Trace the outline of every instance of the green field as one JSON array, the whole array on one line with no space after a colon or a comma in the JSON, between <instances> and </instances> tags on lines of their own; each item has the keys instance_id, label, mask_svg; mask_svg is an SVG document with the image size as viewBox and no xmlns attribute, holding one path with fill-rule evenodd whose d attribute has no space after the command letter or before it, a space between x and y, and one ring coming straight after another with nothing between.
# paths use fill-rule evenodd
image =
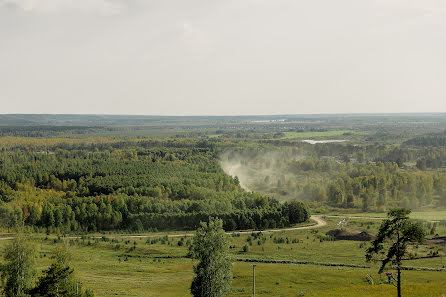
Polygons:
<instances>
[{"instance_id":1,"label":"green field","mask_svg":"<svg viewBox=\"0 0 446 297\"><path fill-rule=\"evenodd\" d=\"M286 231L271 233L265 232L261 235L245 234L231 236L231 253L234 259L234 275L232 296L251 296L252 276L251 263L237 262L236 260L249 259L261 261L268 260L284 260L313 263L305 265L256 263L256 296L390 296L395 293L395 287L383 284L386 278L377 274L378 268L376 263L365 263L364 254L367 244L355 241L320 241L326 231L336 228L337 218L326 218L328 225L316 230L304 230ZM89 237L64 239L70 242L77 279L83 282L84 286L93 289L98 296L189 296L189 286L193 276L192 267L194 262L186 257L190 237L173 237L155 240L168 233L141 234L150 237L136 238L132 235L118 234L96 235ZM416 271L403 271L403 288L404 296L418 296L422 292L427 296L439 296L446 293L446 272ZM63 243L56 236L32 235L39 248L38 270L42 270L49 262L49 258L56 245ZM444 247L433 247L440 250L441 257L405 261L405 266L440 268L444 268L446 251ZM373 233L377 231L380 221L367 219L350 219L347 228L354 230L365 230ZM427 255L432 247L420 245L409 249L417 252L419 256ZM334 266L325 265L346 264L370 267L365 268ZM375 285L370 285L367 279L367 275L371 276ZM246 253L241 250L245 244L249 247ZM446 234L446 228L441 227L440 234ZM0 246L4 246L8 241L1 240ZM184 245L179 246L178 241L183 241Z\"/></svg>"}]
</instances>

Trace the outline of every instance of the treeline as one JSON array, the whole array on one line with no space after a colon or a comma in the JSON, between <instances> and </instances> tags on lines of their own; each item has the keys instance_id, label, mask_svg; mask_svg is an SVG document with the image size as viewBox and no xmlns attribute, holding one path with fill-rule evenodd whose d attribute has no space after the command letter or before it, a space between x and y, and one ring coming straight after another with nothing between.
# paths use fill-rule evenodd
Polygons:
<instances>
[{"instance_id":1,"label":"treeline","mask_svg":"<svg viewBox=\"0 0 446 297\"><path fill-rule=\"evenodd\" d=\"M423 156L418 159L416 163L416 167L421 170L442 168L446 167L446 149L439 149L437 150L427 150L423 155Z\"/></svg>"},{"instance_id":2,"label":"treeline","mask_svg":"<svg viewBox=\"0 0 446 297\"><path fill-rule=\"evenodd\" d=\"M8 136L21 137L52 137L63 136L84 135L89 133L98 132L104 129L100 127L71 126L36 126L0 126L0 137Z\"/></svg>"},{"instance_id":3,"label":"treeline","mask_svg":"<svg viewBox=\"0 0 446 297\"><path fill-rule=\"evenodd\" d=\"M223 220L224 230L251 229L259 229L280 228L289 226L293 224L307 221L311 215L307 205L296 200L280 205L277 201L271 200L269 207L237 210L231 212L213 213L202 212L161 214L157 213L146 213L131 215L133 226L132 230L146 230L151 227L156 226L157 229L173 229L180 225L187 229L193 229L198 228L200 222L207 221L209 217L217 217Z\"/></svg>"},{"instance_id":4,"label":"treeline","mask_svg":"<svg viewBox=\"0 0 446 297\"><path fill-rule=\"evenodd\" d=\"M404 145L412 146L431 147L446 147L446 130L445 132L432 135L420 136L412 138L405 142L404 141Z\"/></svg>"},{"instance_id":5,"label":"treeline","mask_svg":"<svg viewBox=\"0 0 446 297\"><path fill-rule=\"evenodd\" d=\"M308 158L318 159L331 157L344 162L354 161L361 162L388 162L397 163L399 167L403 167L405 162L415 162L419 159L424 157L425 150L398 146L386 146L378 144L363 145L359 145L348 143L323 143L315 145L302 142L291 142L283 140L269 143L264 146L252 146L248 148L235 148L228 153L230 159L238 158L248 162L261 159L268 154L279 155L279 158L274 158L268 161L270 162L282 159L286 160Z\"/></svg>"},{"instance_id":6,"label":"treeline","mask_svg":"<svg viewBox=\"0 0 446 297\"><path fill-rule=\"evenodd\" d=\"M232 178L224 174L214 159L214 154L211 149L202 148L181 149L157 148L147 149L140 148L136 149L113 149L101 152L97 151L77 150L69 151L60 149L52 154L36 152L0 152L0 199L4 200L13 199L12 190L17 190L20 184L28 184L39 189L51 189L64 192L67 197L120 193L174 199L201 199L210 195L214 196L221 192L231 191L237 186Z\"/></svg>"},{"instance_id":7,"label":"treeline","mask_svg":"<svg viewBox=\"0 0 446 297\"><path fill-rule=\"evenodd\" d=\"M206 139L200 140L189 138L112 138L108 137L88 138L34 138L15 137L11 138L0 138L0 151L21 152L32 152L52 154L59 150L72 151L88 151L90 152L120 150L132 149L169 148L206 148L215 149L217 140L215 139Z\"/></svg>"},{"instance_id":8,"label":"treeline","mask_svg":"<svg viewBox=\"0 0 446 297\"><path fill-rule=\"evenodd\" d=\"M398 207L416 208L421 206L446 205L446 174L438 172L428 172L416 170L408 170L402 169L395 163L362 163L354 162L346 163L328 159L321 159L317 160L307 160L292 162L289 169L295 173L311 171L318 174L321 182L307 184L302 188L303 192L302 196L312 201L329 204L336 207L361 208L365 211L370 210L379 210L383 211L389 208Z\"/></svg>"},{"instance_id":9,"label":"treeline","mask_svg":"<svg viewBox=\"0 0 446 297\"><path fill-rule=\"evenodd\" d=\"M424 170L429 168L434 169L446 167L446 132L436 134L423 136L415 137L403 143L402 147L417 147L419 152L416 162L417 168Z\"/></svg>"},{"instance_id":10,"label":"treeline","mask_svg":"<svg viewBox=\"0 0 446 297\"><path fill-rule=\"evenodd\" d=\"M396 207L446 206L446 173L441 170L431 170L439 167L443 164L445 155L440 149L431 149L425 148L419 149L391 148L376 146L370 146L354 148L350 145L330 144L269 148L255 147L237 150L232 150L223 155L222 164L228 168L235 168L242 181L250 188L273 196L279 199L299 198L304 201L311 202L314 207L326 205L349 208L359 208L365 210L384 211L389 208ZM398 161L371 161L369 156L358 157L364 150L381 159ZM418 169L412 164L404 163L408 160L415 160L420 157L424 158L417 162Z\"/></svg>"},{"instance_id":11,"label":"treeline","mask_svg":"<svg viewBox=\"0 0 446 297\"><path fill-rule=\"evenodd\" d=\"M310 215L308 207L304 204L298 201L282 204L273 199L269 199L263 196L257 196L254 200L238 198L222 208L216 207L217 202L210 200L198 202L184 201L180 203L173 203L166 200L160 201L147 197L134 197L123 196L119 197L101 197L71 198L53 203L46 201L42 205L29 203L12 208L8 206L0 206L0 226L9 229L23 226L32 227L35 231L64 232L80 231L87 232L115 230L123 230L140 231L149 230L153 231L164 230L191 230L196 229L200 222L205 221L210 217L218 217L224 221L225 230L248 229L262 229L284 227L297 223L307 221ZM215 204L212 206L204 206L207 204Z\"/></svg>"},{"instance_id":12,"label":"treeline","mask_svg":"<svg viewBox=\"0 0 446 297\"><path fill-rule=\"evenodd\" d=\"M389 208L398 207L416 208L422 206L433 206L433 199L434 195L438 195L438 204L446 205L446 175L433 175L429 173L413 171L402 171L396 164L386 163L379 163L377 164L356 164L350 168L344 168L344 176L340 176L328 186L328 200L331 205L342 207L361 207L364 211L373 210L379 210L383 211Z\"/></svg>"}]
</instances>

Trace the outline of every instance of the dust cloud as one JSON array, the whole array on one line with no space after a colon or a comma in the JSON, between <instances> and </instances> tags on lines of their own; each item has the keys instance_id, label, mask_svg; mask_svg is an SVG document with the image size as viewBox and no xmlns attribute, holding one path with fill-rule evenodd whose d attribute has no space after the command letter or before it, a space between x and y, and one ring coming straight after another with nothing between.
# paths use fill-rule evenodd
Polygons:
<instances>
[{"instance_id":1,"label":"dust cloud","mask_svg":"<svg viewBox=\"0 0 446 297\"><path fill-rule=\"evenodd\" d=\"M251 149L226 151L220 155L220 164L225 173L233 177L237 176L240 182L240 186L247 191L255 191L270 195L277 199L282 201L300 197L302 193L302 184L306 179L293 169L293 163L298 161L304 159L304 154L298 148L279 148L277 149Z\"/></svg>"}]
</instances>

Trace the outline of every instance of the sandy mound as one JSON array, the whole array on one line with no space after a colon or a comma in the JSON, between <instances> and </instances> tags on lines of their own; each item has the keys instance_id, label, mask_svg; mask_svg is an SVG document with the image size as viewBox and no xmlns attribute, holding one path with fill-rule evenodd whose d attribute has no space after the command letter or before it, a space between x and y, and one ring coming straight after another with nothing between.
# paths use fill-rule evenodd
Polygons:
<instances>
[{"instance_id":1,"label":"sandy mound","mask_svg":"<svg viewBox=\"0 0 446 297\"><path fill-rule=\"evenodd\" d=\"M346 232L348 231L338 229L334 229L327 232L326 234L332 236L336 240L343 240L364 241L370 241L375 239L376 237L372 234L368 233L364 231L360 232L354 232L356 233L350 232Z\"/></svg>"},{"instance_id":2,"label":"sandy mound","mask_svg":"<svg viewBox=\"0 0 446 297\"><path fill-rule=\"evenodd\" d=\"M437 245L446 246L446 236L435 236L431 239L425 239L425 240L424 244L429 245Z\"/></svg>"}]
</instances>

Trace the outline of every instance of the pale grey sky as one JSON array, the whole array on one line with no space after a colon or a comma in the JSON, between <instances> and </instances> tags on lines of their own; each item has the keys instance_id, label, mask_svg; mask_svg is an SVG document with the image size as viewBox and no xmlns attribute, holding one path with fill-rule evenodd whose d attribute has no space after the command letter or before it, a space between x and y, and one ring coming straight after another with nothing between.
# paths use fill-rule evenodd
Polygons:
<instances>
[{"instance_id":1,"label":"pale grey sky","mask_svg":"<svg viewBox=\"0 0 446 297\"><path fill-rule=\"evenodd\" d=\"M118 114L207 115L389 112L446 112L446 1L438 0L225 0L0 0L0 113L95 113Z\"/></svg>"}]
</instances>

